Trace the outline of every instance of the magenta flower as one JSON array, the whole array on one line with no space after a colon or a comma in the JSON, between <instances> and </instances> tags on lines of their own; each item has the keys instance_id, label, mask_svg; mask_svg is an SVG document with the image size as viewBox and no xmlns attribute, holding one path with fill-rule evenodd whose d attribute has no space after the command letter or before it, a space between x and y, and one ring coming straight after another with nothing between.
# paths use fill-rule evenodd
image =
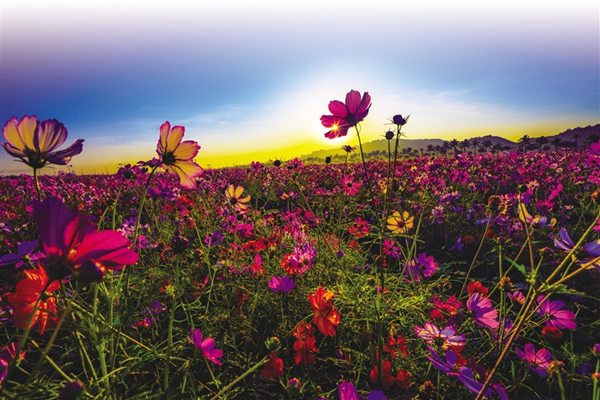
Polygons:
<instances>
[{"instance_id":1,"label":"magenta flower","mask_svg":"<svg viewBox=\"0 0 600 400\"><path fill-rule=\"evenodd\" d=\"M426 277L430 277L437 271L438 267L438 263L436 263L433 256L428 256L424 253L420 253L418 258L409 260L405 265L404 272L411 280L417 281L417 282L421 280L421 276Z\"/></svg>"},{"instance_id":2,"label":"magenta flower","mask_svg":"<svg viewBox=\"0 0 600 400\"><path fill-rule=\"evenodd\" d=\"M446 350L457 348L458 349L462 348L466 343L465 334L457 335L457 331L452 326L448 326L441 330L434 324L428 321L425 324L423 328L416 326L414 328L415 333L421 338L425 339L428 344L436 343Z\"/></svg>"},{"instance_id":3,"label":"magenta flower","mask_svg":"<svg viewBox=\"0 0 600 400\"><path fill-rule=\"evenodd\" d=\"M18 351L19 346L17 342L13 342L5 347L0 351L0 388L3 380L7 377L8 371L8 366L12 360L16 357L22 359L26 353Z\"/></svg>"},{"instance_id":4,"label":"magenta flower","mask_svg":"<svg viewBox=\"0 0 600 400\"><path fill-rule=\"evenodd\" d=\"M206 359L211 361L219 365L222 365L222 362L217 359L223 356L223 352L219 349L215 349L215 343L214 339L210 338L205 338L203 341L201 329L194 329L192 326L190 340L197 350L199 350Z\"/></svg>"},{"instance_id":5,"label":"magenta flower","mask_svg":"<svg viewBox=\"0 0 600 400\"><path fill-rule=\"evenodd\" d=\"M575 329L577 325L574 321L575 315L573 312L561 309L565 306L565 303L559 300L551 302L543 296L538 297L538 304L542 303L537 312L540 315L547 318L546 325L551 327L555 327L561 329Z\"/></svg>"},{"instance_id":6,"label":"magenta flower","mask_svg":"<svg viewBox=\"0 0 600 400\"><path fill-rule=\"evenodd\" d=\"M169 121L167 121L160 126L160 137L157 146L157 152L159 156L159 165L163 167L167 171L175 173L179 176L181 185L186 188L194 188L195 184L193 179L200 175L204 172L203 168L194 162L193 159L197 154L200 148L197 142L193 141L182 141L186 127L180 126L175 126L171 128Z\"/></svg>"},{"instance_id":7,"label":"magenta flower","mask_svg":"<svg viewBox=\"0 0 600 400\"><path fill-rule=\"evenodd\" d=\"M273 292L277 293L280 292L288 293L290 291L295 287L294 281L286 276L280 278L277 276L273 276L269 282L269 286Z\"/></svg>"},{"instance_id":8,"label":"magenta flower","mask_svg":"<svg viewBox=\"0 0 600 400\"><path fill-rule=\"evenodd\" d=\"M346 175L342 177L341 182L340 181L342 190L346 195L351 196L358 194L359 190L360 189L362 185L360 182L356 182L353 177L349 175Z\"/></svg>"},{"instance_id":9,"label":"magenta flower","mask_svg":"<svg viewBox=\"0 0 600 400\"><path fill-rule=\"evenodd\" d=\"M58 198L48 198L42 202L34 202L35 218L46 256L45 262L50 280L61 279L70 274L76 273L87 282L97 282L102 280L107 269L118 270L122 269L124 265L135 264L139 255L130 249L131 242L123 236L121 232L109 230L98 231L97 227L88 220L86 216L71 212Z\"/></svg>"},{"instance_id":10,"label":"magenta flower","mask_svg":"<svg viewBox=\"0 0 600 400\"><path fill-rule=\"evenodd\" d=\"M479 292L475 292L468 298L466 305L467 309L473 313L473 319L478 325L492 329L497 329L499 325L497 320L498 316L498 312L493 307L490 299L481 295Z\"/></svg>"},{"instance_id":11,"label":"magenta flower","mask_svg":"<svg viewBox=\"0 0 600 400\"><path fill-rule=\"evenodd\" d=\"M354 386L351 382L342 381L338 386L339 399L342 400L357 400L359 399L358 394Z\"/></svg>"},{"instance_id":12,"label":"magenta flower","mask_svg":"<svg viewBox=\"0 0 600 400\"><path fill-rule=\"evenodd\" d=\"M369 109L371 105L371 98L367 91L364 93L361 100L360 92L353 90L346 94L346 103L336 100L329 102L329 110L332 115L323 115L321 118L322 125L330 130L324 136L331 139L338 137L346 136L348 129L355 126L365 118L368 114Z\"/></svg>"},{"instance_id":13,"label":"magenta flower","mask_svg":"<svg viewBox=\"0 0 600 400\"><path fill-rule=\"evenodd\" d=\"M529 343L524 346L523 351L518 348L515 349L515 353L523 360L528 361L528 367L540 377L548 377L548 369L550 365L552 359L552 355L550 351L543 348L536 352L533 343Z\"/></svg>"},{"instance_id":14,"label":"magenta flower","mask_svg":"<svg viewBox=\"0 0 600 400\"><path fill-rule=\"evenodd\" d=\"M9 155L20 159L24 163L35 169L39 169L45 166L46 164L67 165L70 161L72 157L81 153L83 148L83 139L79 139L66 149L58 151L53 151L63 144L67 138L68 133L64 125L55 119L43 121L39 123L36 116L25 116L18 122L14 116L6 123L2 130L2 134L7 143L0 143Z\"/></svg>"},{"instance_id":15,"label":"magenta flower","mask_svg":"<svg viewBox=\"0 0 600 400\"><path fill-rule=\"evenodd\" d=\"M600 141L591 144L590 148L590 152L591 154L600 156Z\"/></svg>"}]
</instances>

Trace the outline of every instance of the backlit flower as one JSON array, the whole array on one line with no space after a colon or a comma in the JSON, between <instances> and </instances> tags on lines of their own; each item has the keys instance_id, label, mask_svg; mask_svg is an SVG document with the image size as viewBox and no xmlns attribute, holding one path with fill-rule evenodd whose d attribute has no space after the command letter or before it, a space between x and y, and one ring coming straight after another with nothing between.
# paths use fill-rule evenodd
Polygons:
<instances>
[{"instance_id":1,"label":"backlit flower","mask_svg":"<svg viewBox=\"0 0 600 400\"><path fill-rule=\"evenodd\" d=\"M415 333L421 338L425 339L428 344L436 343L441 346L444 350L457 349L461 349L466 344L465 334L457 335L456 329L450 326L445 327L442 331L437 326L430 322L426 322L424 327L415 326L414 329Z\"/></svg>"},{"instance_id":2,"label":"backlit flower","mask_svg":"<svg viewBox=\"0 0 600 400\"><path fill-rule=\"evenodd\" d=\"M334 309L333 305L330 301L334 296L334 292L326 290L319 286L314 295L308 294L309 299L314 312L313 321L321 333L327 336L335 336L336 332L334 327L340 324L340 313Z\"/></svg>"},{"instance_id":3,"label":"backlit flower","mask_svg":"<svg viewBox=\"0 0 600 400\"><path fill-rule=\"evenodd\" d=\"M236 211L241 212L246 212L249 208L247 204L250 202L251 198L250 196L242 197L244 190L245 189L241 186L234 187L236 186L229 184L225 192L225 195L230 205L233 206Z\"/></svg>"},{"instance_id":4,"label":"backlit flower","mask_svg":"<svg viewBox=\"0 0 600 400\"><path fill-rule=\"evenodd\" d=\"M46 327L53 327L57 321L56 308L56 301L52 293L60 287L59 281L55 280L49 283L49 278L43 267L33 270L24 270L26 277L18 282L15 289L16 293L7 295L7 299L13 310L13 321L16 326L21 329L26 329L28 321L31 317L30 328L37 323L40 334L44 333ZM37 307L34 313L33 310L37 302Z\"/></svg>"},{"instance_id":5,"label":"backlit flower","mask_svg":"<svg viewBox=\"0 0 600 400\"><path fill-rule=\"evenodd\" d=\"M401 234L406 232L413 227L414 216L410 216L410 214L405 210L401 215L399 211L395 211L387 220L387 228L394 234Z\"/></svg>"},{"instance_id":6,"label":"backlit flower","mask_svg":"<svg viewBox=\"0 0 600 400\"><path fill-rule=\"evenodd\" d=\"M192 161L199 151L200 147L195 141L182 141L186 127L180 126L174 126L172 129L168 120L160 126L160 137L157 146L157 152L159 156L159 165L169 172L176 173L179 177L181 185L186 188L194 188L195 184L193 179L201 175L205 170L193 161Z\"/></svg>"},{"instance_id":7,"label":"backlit flower","mask_svg":"<svg viewBox=\"0 0 600 400\"><path fill-rule=\"evenodd\" d=\"M107 269L120 270L124 265L135 264L138 259L138 255L130 249L131 243L121 232L109 230L99 231L95 225L90 222L86 216L71 212L58 198L48 198L43 202L34 202L35 218L46 255L45 263L48 273L52 279L61 279L68 275L77 272L86 282L96 282L101 280Z\"/></svg>"},{"instance_id":8,"label":"backlit flower","mask_svg":"<svg viewBox=\"0 0 600 400\"><path fill-rule=\"evenodd\" d=\"M43 121L39 123L36 116L24 116L19 123L15 117L11 118L5 125L2 130L2 134L7 143L0 143L11 156L19 158L23 162L33 168L39 169L45 166L46 164L67 165L70 161L72 157L81 153L83 148L83 139L79 139L66 149L58 151L53 151L63 144L67 138L68 134L64 125L55 119Z\"/></svg>"},{"instance_id":9,"label":"backlit flower","mask_svg":"<svg viewBox=\"0 0 600 400\"><path fill-rule=\"evenodd\" d=\"M498 312L493 307L490 299L482 296L480 292L475 292L468 298L466 305L467 309L473 314L473 319L478 325L494 329L498 328L499 324L498 319Z\"/></svg>"},{"instance_id":10,"label":"backlit flower","mask_svg":"<svg viewBox=\"0 0 600 400\"><path fill-rule=\"evenodd\" d=\"M222 362L218 358L223 357L223 352L219 349L215 349L215 341L211 338L207 338L203 339L201 330L199 328L195 330L192 326L190 340L195 347L206 359L215 363L222 366Z\"/></svg>"},{"instance_id":11,"label":"backlit flower","mask_svg":"<svg viewBox=\"0 0 600 400\"><path fill-rule=\"evenodd\" d=\"M288 293L290 291L295 287L294 281L286 276L280 278L277 276L273 276L269 282L269 286L273 292L277 293L280 292Z\"/></svg>"},{"instance_id":12,"label":"backlit flower","mask_svg":"<svg viewBox=\"0 0 600 400\"><path fill-rule=\"evenodd\" d=\"M383 383L383 388L386 389L393 385L397 379L391 375L391 362L386 359L383 363L382 373ZM370 376L370 381L375 384L378 384L379 368L376 364L372 370L371 369Z\"/></svg>"},{"instance_id":13,"label":"backlit flower","mask_svg":"<svg viewBox=\"0 0 600 400\"><path fill-rule=\"evenodd\" d=\"M360 92L353 90L346 94L346 103L336 100L329 102L329 110L332 115L323 115L321 118L322 125L330 130L324 136L331 139L338 137L346 136L348 129L355 126L367 116L371 103L371 97L366 91L361 98Z\"/></svg>"}]
</instances>

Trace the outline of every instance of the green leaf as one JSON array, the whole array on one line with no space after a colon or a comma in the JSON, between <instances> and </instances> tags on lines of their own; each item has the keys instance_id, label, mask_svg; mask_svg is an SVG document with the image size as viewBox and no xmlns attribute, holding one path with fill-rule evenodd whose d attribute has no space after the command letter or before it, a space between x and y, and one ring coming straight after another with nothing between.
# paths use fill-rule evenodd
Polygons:
<instances>
[{"instance_id":1,"label":"green leaf","mask_svg":"<svg viewBox=\"0 0 600 400\"><path fill-rule=\"evenodd\" d=\"M516 262L507 257L504 258L508 261L517 269L527 278L529 278L529 274L527 273L524 265L516 263Z\"/></svg>"}]
</instances>

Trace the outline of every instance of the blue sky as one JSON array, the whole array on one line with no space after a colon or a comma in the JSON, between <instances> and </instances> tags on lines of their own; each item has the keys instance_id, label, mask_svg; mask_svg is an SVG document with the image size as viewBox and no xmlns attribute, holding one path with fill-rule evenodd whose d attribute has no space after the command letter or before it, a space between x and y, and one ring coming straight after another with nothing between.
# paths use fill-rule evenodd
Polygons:
<instances>
[{"instance_id":1,"label":"blue sky","mask_svg":"<svg viewBox=\"0 0 600 400\"><path fill-rule=\"evenodd\" d=\"M133 162L154 157L160 123L186 126L186 139L197 140L202 147L196 161L203 166L220 166L306 154L313 150L357 142L353 131L345 139L327 140L319 120L330 100L342 100L350 89L370 92L374 106L362 125L361 137L366 141L378 138L388 129L387 119L395 114L412 114L405 130L408 138L463 138L477 135L494 134L514 139L524 135L555 134L568 128L599 123L600 99L600 7L597 1L328 1L315 2L277 1L46 1L4 0L1 4L0 116L4 124L11 116L37 115L39 119L57 118L70 130L66 146L78 138L85 139L84 152L72 160L76 169L97 166L99 173L121 162ZM14 172L18 166L3 151L0 157L0 173Z\"/></svg>"}]
</instances>

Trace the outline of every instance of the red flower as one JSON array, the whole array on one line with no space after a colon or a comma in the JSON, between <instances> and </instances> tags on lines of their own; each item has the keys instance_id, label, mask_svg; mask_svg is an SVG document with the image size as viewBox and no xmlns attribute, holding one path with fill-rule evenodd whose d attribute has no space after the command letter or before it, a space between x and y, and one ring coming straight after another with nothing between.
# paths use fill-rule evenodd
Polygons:
<instances>
[{"instance_id":1,"label":"red flower","mask_svg":"<svg viewBox=\"0 0 600 400\"><path fill-rule=\"evenodd\" d=\"M409 388L409 387L412 383L410 380L411 374L407 371L401 368L398 372L396 379L396 383L400 388L405 390Z\"/></svg>"},{"instance_id":2,"label":"red flower","mask_svg":"<svg viewBox=\"0 0 600 400\"><path fill-rule=\"evenodd\" d=\"M475 282L469 282L467 288L468 294L470 295L476 292L480 293L483 296L487 296L488 292L488 289L482 285L482 283L478 281L473 281Z\"/></svg>"},{"instance_id":3,"label":"red flower","mask_svg":"<svg viewBox=\"0 0 600 400\"><path fill-rule=\"evenodd\" d=\"M334 294L332 291L328 291L319 286L314 295L309 294L308 296L314 313L313 321L321 333L327 336L335 336L336 332L334 327L340 324L340 314L333 307L330 301Z\"/></svg>"},{"instance_id":4,"label":"red flower","mask_svg":"<svg viewBox=\"0 0 600 400\"><path fill-rule=\"evenodd\" d=\"M261 374L261 378L262 378L268 381L274 381L278 378L281 378L283 375L283 360L277 356L275 351L269 355L269 360L264 363L264 368Z\"/></svg>"},{"instance_id":5,"label":"red flower","mask_svg":"<svg viewBox=\"0 0 600 400\"><path fill-rule=\"evenodd\" d=\"M315 345L317 340L313 337L306 337L306 339L304 340L299 339L295 341L293 347L296 352L294 358L294 362L305 367L311 364L314 364L315 360L314 354L318 351L317 347Z\"/></svg>"},{"instance_id":6,"label":"red flower","mask_svg":"<svg viewBox=\"0 0 600 400\"><path fill-rule=\"evenodd\" d=\"M346 136L349 128L355 126L367 116L371 103L371 98L367 91L364 93L361 100L360 92L353 90L346 94L346 100L345 104L340 101L334 100L329 103L329 110L333 115L322 115L321 120L323 126L330 129L324 136L331 139L338 137Z\"/></svg>"},{"instance_id":7,"label":"red flower","mask_svg":"<svg viewBox=\"0 0 600 400\"><path fill-rule=\"evenodd\" d=\"M13 320L15 325L21 329L26 329L27 324L37 301L38 304L30 323L29 328L33 327L37 321L40 334L44 333L46 327L54 327L57 320L55 298L50 294L61 286L59 281L55 280L48 284L49 278L42 266L38 269L34 270L25 270L26 278L19 281L16 286L16 294L8 294L7 299L13 309Z\"/></svg>"},{"instance_id":8,"label":"red flower","mask_svg":"<svg viewBox=\"0 0 600 400\"><path fill-rule=\"evenodd\" d=\"M404 358L407 356L407 342L405 338L401 335L396 338L390 334L388 341L384 346L383 351L390 353L390 355L394 360L398 355L395 353L400 352Z\"/></svg>"},{"instance_id":9,"label":"red flower","mask_svg":"<svg viewBox=\"0 0 600 400\"><path fill-rule=\"evenodd\" d=\"M397 379L391 375L391 362L386 359L383 363L383 388L386 389L393 385ZM370 373L370 378L371 382L377 385L378 381L379 370L377 364Z\"/></svg>"}]
</instances>

